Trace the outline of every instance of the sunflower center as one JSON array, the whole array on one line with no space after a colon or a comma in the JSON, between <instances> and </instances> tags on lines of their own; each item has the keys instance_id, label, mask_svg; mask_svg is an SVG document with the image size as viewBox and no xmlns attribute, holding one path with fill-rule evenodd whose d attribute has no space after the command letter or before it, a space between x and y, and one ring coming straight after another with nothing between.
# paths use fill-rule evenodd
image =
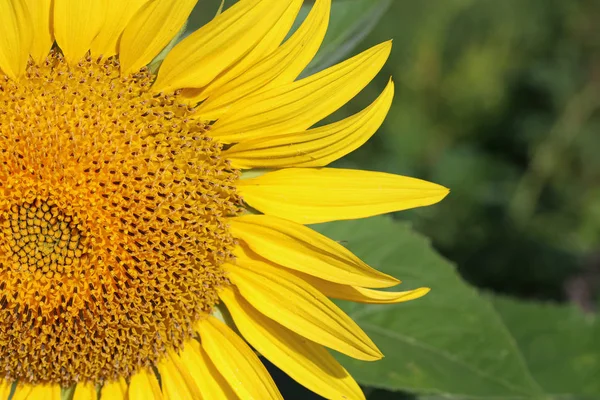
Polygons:
<instances>
[{"instance_id":1,"label":"sunflower center","mask_svg":"<svg viewBox=\"0 0 600 400\"><path fill-rule=\"evenodd\" d=\"M19 206L15 205L9 210L3 210L4 214L0 218L3 228L0 236L7 245L5 249L6 255L14 262L10 266L18 271L32 273L37 280L41 279L44 275L48 278L52 278L56 274L69 273L73 267L73 263L79 263L83 257L82 247L80 243L81 234L72 217L64 215L58 208L38 199L33 204L25 203Z\"/></svg>"},{"instance_id":2,"label":"sunflower center","mask_svg":"<svg viewBox=\"0 0 600 400\"><path fill-rule=\"evenodd\" d=\"M131 376L138 369L155 365L169 349L176 349L192 336L194 323L211 311L218 298L218 287L229 284L220 266L231 256L234 243L225 218L239 213L240 200L234 189L239 175L221 156L221 146L207 135L209 127L193 117L194 109L180 104L177 96L151 93L152 74L146 70L121 78L117 60L84 60L68 67L59 54L52 52L43 66L29 65L27 73L18 83L0 77L0 366L7 379L37 383L48 382L66 385L81 381L98 382Z\"/></svg>"}]
</instances>

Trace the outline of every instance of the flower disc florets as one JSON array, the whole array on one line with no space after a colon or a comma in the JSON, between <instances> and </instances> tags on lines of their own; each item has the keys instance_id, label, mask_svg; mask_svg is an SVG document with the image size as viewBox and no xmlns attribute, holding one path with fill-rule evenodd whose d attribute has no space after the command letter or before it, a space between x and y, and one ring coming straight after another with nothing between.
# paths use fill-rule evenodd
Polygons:
<instances>
[{"instance_id":1,"label":"flower disc florets","mask_svg":"<svg viewBox=\"0 0 600 400\"><path fill-rule=\"evenodd\" d=\"M29 65L26 75L16 82L3 78L0 82L0 284L3 295L0 301L0 369L8 380L70 384L77 381L97 382L129 376L141 367L155 364L167 350L177 348L192 335L192 325L214 307L219 286L228 284L220 265L230 257L234 241L226 226L226 217L238 214L240 201L234 189L238 175L220 155L221 147L206 134L208 126L193 118L193 108L180 105L177 96L151 93L152 74L146 70L121 78L117 60L85 60L69 67L54 51L43 66Z\"/></svg>"}]
</instances>

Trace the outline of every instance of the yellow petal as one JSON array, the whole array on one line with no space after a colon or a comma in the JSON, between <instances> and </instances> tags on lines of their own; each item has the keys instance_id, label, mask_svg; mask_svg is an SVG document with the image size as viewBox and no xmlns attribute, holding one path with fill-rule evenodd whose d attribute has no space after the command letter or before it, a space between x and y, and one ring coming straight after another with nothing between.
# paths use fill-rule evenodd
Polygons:
<instances>
[{"instance_id":1,"label":"yellow petal","mask_svg":"<svg viewBox=\"0 0 600 400\"><path fill-rule=\"evenodd\" d=\"M28 59L32 42L31 17L26 4L21 0L4 0L0 2L0 70L6 75L13 79L15 79L24 74Z\"/></svg>"},{"instance_id":2,"label":"yellow petal","mask_svg":"<svg viewBox=\"0 0 600 400\"><path fill-rule=\"evenodd\" d=\"M211 135L226 143L231 143L258 138L265 138L285 132L292 132L305 130L338 109L352 98L370 82L384 64L391 50L391 42L384 42L350 59L307 78L246 97L231 107L226 114L217 120L211 129Z\"/></svg>"},{"instance_id":3,"label":"yellow petal","mask_svg":"<svg viewBox=\"0 0 600 400\"><path fill-rule=\"evenodd\" d=\"M78 383L75 389L75 391L73 396L73 400L96 400L98 397L97 390L95 385L90 383Z\"/></svg>"},{"instance_id":4,"label":"yellow petal","mask_svg":"<svg viewBox=\"0 0 600 400\"><path fill-rule=\"evenodd\" d=\"M228 382L240 399L258 399L262 400L277 399L283 399L268 372L256 355L241 338L234 333L229 327L214 317L210 316L197 324L197 330L200 335L203 348L220 373Z\"/></svg>"},{"instance_id":5,"label":"yellow petal","mask_svg":"<svg viewBox=\"0 0 600 400\"><path fill-rule=\"evenodd\" d=\"M12 387L13 383L5 380L0 380L0 399L4 400L8 398L12 389Z\"/></svg>"},{"instance_id":6,"label":"yellow petal","mask_svg":"<svg viewBox=\"0 0 600 400\"><path fill-rule=\"evenodd\" d=\"M34 386L29 384L24 384L20 383L16 385L16 386L14 394L11 400L26 400L33 389Z\"/></svg>"},{"instance_id":7,"label":"yellow petal","mask_svg":"<svg viewBox=\"0 0 600 400\"><path fill-rule=\"evenodd\" d=\"M279 134L265 139L261 138L242 142L233 146L225 151L225 155L237 168L278 168L295 166L308 167L319 167L324 166L340 158L361 146L376 132L383 122L392 102L394 91L394 83L390 80L388 85L379 98L363 111L355 115L335 123L306 131Z\"/></svg>"},{"instance_id":8,"label":"yellow petal","mask_svg":"<svg viewBox=\"0 0 600 400\"><path fill-rule=\"evenodd\" d=\"M309 224L340 220L363 218L386 213L434 204L443 199L450 192L442 186L418 179L385 173L357 170L324 168L320 169L304 168L288 168L264 174L256 178L240 180L237 184L239 192L246 203L264 213L304 224Z\"/></svg>"},{"instance_id":9,"label":"yellow petal","mask_svg":"<svg viewBox=\"0 0 600 400\"><path fill-rule=\"evenodd\" d=\"M127 400L127 396L128 388L127 384L123 378L118 379L120 380L105 382L101 389L101 399L122 400Z\"/></svg>"},{"instance_id":10,"label":"yellow petal","mask_svg":"<svg viewBox=\"0 0 600 400\"><path fill-rule=\"evenodd\" d=\"M126 75L137 71L146 65L165 48L182 27L196 4L198 0L154 0L140 9L131 19L123 31L119 46L119 53L122 75Z\"/></svg>"},{"instance_id":11,"label":"yellow petal","mask_svg":"<svg viewBox=\"0 0 600 400\"><path fill-rule=\"evenodd\" d=\"M263 38L245 55L238 61L222 72L211 82L203 88L199 89L187 89L182 92L182 96L186 97L189 103L195 104L205 99L225 84L235 78L246 74L246 71L260 60L274 51L284 39L292 26L302 4L302 0L291 0L289 6Z\"/></svg>"},{"instance_id":12,"label":"yellow petal","mask_svg":"<svg viewBox=\"0 0 600 400\"><path fill-rule=\"evenodd\" d=\"M255 261L240 263L236 265L225 264L229 279L236 285L243 297L259 311L282 325L304 337L354 358L369 361L377 360L383 357L375 345L356 323L320 292L301 279L289 272L269 264Z\"/></svg>"},{"instance_id":13,"label":"yellow petal","mask_svg":"<svg viewBox=\"0 0 600 400\"><path fill-rule=\"evenodd\" d=\"M331 4L331 0L317 0L311 11L297 31L280 47L270 55L262 60L247 71L215 90L197 109L197 113L203 120L214 120L221 116L234 102L250 94L268 89L294 81L315 55L323 39L327 29Z\"/></svg>"},{"instance_id":14,"label":"yellow petal","mask_svg":"<svg viewBox=\"0 0 600 400\"><path fill-rule=\"evenodd\" d=\"M33 38L30 51L30 55L37 64L41 64L48 55L54 40L50 22L52 18L51 11L51 0L25 0L31 16L31 25L33 32Z\"/></svg>"},{"instance_id":15,"label":"yellow petal","mask_svg":"<svg viewBox=\"0 0 600 400\"><path fill-rule=\"evenodd\" d=\"M54 34L57 43L61 49L67 61L74 64L81 60L89 50L92 42L105 22L106 12L106 0L54 0L54 17L53 24Z\"/></svg>"},{"instance_id":16,"label":"yellow petal","mask_svg":"<svg viewBox=\"0 0 600 400\"><path fill-rule=\"evenodd\" d=\"M183 366L189 370L191 375L200 391L204 400L238 399L236 395L225 379L221 375L204 350L196 340L187 342L180 356Z\"/></svg>"},{"instance_id":17,"label":"yellow petal","mask_svg":"<svg viewBox=\"0 0 600 400\"><path fill-rule=\"evenodd\" d=\"M297 271L290 271L295 275L299 277L317 289L322 293L328 297L362 303L375 304L393 304L413 300L422 297L427 294L431 289L423 287L412 290L397 292L374 290L356 286L343 285L323 280L310 275L301 273Z\"/></svg>"},{"instance_id":18,"label":"yellow petal","mask_svg":"<svg viewBox=\"0 0 600 400\"><path fill-rule=\"evenodd\" d=\"M220 297L225 303L234 320L236 326L248 342L261 354L296 381L316 393L326 398L353 399L365 399L359 386L343 367L320 345L306 339L268 318L259 312L231 288L227 287L220 293Z\"/></svg>"},{"instance_id":19,"label":"yellow petal","mask_svg":"<svg viewBox=\"0 0 600 400\"><path fill-rule=\"evenodd\" d=\"M159 384L153 371L145 370L141 370L132 377L129 385L128 400L160 400L163 398Z\"/></svg>"},{"instance_id":20,"label":"yellow petal","mask_svg":"<svg viewBox=\"0 0 600 400\"><path fill-rule=\"evenodd\" d=\"M47 400L61 400L61 389L60 385L54 384L40 384L32 385L27 384L23 385L17 385L16 391L11 400L36 400L40 399Z\"/></svg>"},{"instance_id":21,"label":"yellow petal","mask_svg":"<svg viewBox=\"0 0 600 400\"><path fill-rule=\"evenodd\" d=\"M106 58L114 55L118 53L118 42L125 27L132 17L148 0L107 0L106 11L106 17L105 22L100 31L91 44L91 50L93 55L102 55Z\"/></svg>"},{"instance_id":22,"label":"yellow petal","mask_svg":"<svg viewBox=\"0 0 600 400\"><path fill-rule=\"evenodd\" d=\"M167 357L160 362L157 367L161 377L162 389L165 400L194 399L202 399L200 392L194 380L191 375L191 371L189 371L185 368L178 355L170 351Z\"/></svg>"},{"instance_id":23,"label":"yellow petal","mask_svg":"<svg viewBox=\"0 0 600 400\"><path fill-rule=\"evenodd\" d=\"M267 34L285 11L291 7L295 7L298 3L293 0L246 0L237 3L189 36L176 46L166 57L160 68L158 76L153 88L155 92L170 91L180 88L200 88L205 86L226 69L246 54Z\"/></svg>"},{"instance_id":24,"label":"yellow petal","mask_svg":"<svg viewBox=\"0 0 600 400\"><path fill-rule=\"evenodd\" d=\"M245 215L230 219L231 231L236 238L241 239L254 252L260 256L277 264L330 281L342 284L363 286L377 288L395 286L399 281L388 275L373 269L340 244L302 225L290 221L267 215ZM236 253L237 258L251 260L251 256L243 252L239 247Z\"/></svg>"}]
</instances>

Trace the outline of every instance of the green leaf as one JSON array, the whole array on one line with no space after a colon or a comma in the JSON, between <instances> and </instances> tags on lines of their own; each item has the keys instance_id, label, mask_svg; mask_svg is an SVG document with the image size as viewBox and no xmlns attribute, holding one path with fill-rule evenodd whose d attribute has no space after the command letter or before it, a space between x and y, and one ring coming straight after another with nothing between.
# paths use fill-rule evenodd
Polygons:
<instances>
[{"instance_id":1,"label":"green leaf","mask_svg":"<svg viewBox=\"0 0 600 400\"><path fill-rule=\"evenodd\" d=\"M343 302L342 306L378 345L386 358L373 364L343 358L342 362L362 385L392 390L401 390L448 398L546 399L562 393L582 394L597 392L597 384L582 376L571 385L562 387L558 382L547 382L548 371L540 370L536 362L524 359L531 355L531 348L521 349L519 345L526 346L536 337L528 336L517 329L513 333L509 330L519 326L519 320L515 311L508 308L504 302L492 303L463 281L456 272L454 266L435 252L427 240L411 230L407 224L394 222L390 218L378 217L365 220L338 222L316 226L317 230L344 244L371 265L402 280L401 290L425 286L432 288L432 292L423 298L411 302L394 305L367 305ZM596 346L596 353L587 353L586 366L598 365L600 351ZM539 316L546 319L546 326L550 327L560 315L554 316ZM571 356L565 352L554 363L560 363ZM499 314L494 306L502 307L506 313ZM570 373L574 376L580 371L575 369ZM558 368L555 373L567 373Z\"/></svg>"},{"instance_id":2,"label":"green leaf","mask_svg":"<svg viewBox=\"0 0 600 400\"><path fill-rule=\"evenodd\" d=\"M524 303L509 298L492 298L492 302L513 335L534 377L547 392L576 394L596 398L600 397L600 323L596 314L585 315L579 310L572 306L537 303Z\"/></svg>"},{"instance_id":3,"label":"green leaf","mask_svg":"<svg viewBox=\"0 0 600 400\"><path fill-rule=\"evenodd\" d=\"M365 37L371 32L390 5L393 0L344 0L332 2L331 16L328 30L322 45L318 53L303 73L304 77L324 69L346 58ZM310 2L302 7L296 26L305 18L312 6Z\"/></svg>"}]
</instances>

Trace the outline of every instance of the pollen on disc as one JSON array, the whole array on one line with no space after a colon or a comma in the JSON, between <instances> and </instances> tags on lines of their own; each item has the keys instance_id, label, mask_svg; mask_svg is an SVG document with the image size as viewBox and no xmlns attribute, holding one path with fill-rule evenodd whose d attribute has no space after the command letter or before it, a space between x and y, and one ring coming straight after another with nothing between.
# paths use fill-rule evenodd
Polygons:
<instances>
[{"instance_id":1,"label":"pollen on disc","mask_svg":"<svg viewBox=\"0 0 600 400\"><path fill-rule=\"evenodd\" d=\"M0 368L5 379L34 383L59 383L66 386L78 382L101 382L129 376L141 368L156 364L168 349L177 349L193 335L192 325L215 306L219 287L229 284L220 265L231 257L234 241L227 228L226 218L239 213L241 203L234 186L239 174L221 156L221 146L207 135L208 126L192 117L194 109L180 104L177 94L154 94L151 90L152 74L145 70L121 78L117 60L84 60L68 67L59 54L53 51L42 66L31 65L19 82L0 77L0 280Z\"/></svg>"}]
</instances>

